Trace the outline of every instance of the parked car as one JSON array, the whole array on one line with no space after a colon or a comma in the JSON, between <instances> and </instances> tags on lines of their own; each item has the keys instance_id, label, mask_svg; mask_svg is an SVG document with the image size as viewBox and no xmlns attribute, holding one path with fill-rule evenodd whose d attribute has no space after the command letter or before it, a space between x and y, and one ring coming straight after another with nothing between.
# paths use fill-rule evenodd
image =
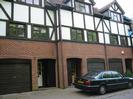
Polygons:
<instances>
[{"instance_id":1,"label":"parked car","mask_svg":"<svg viewBox=\"0 0 133 99\"><path fill-rule=\"evenodd\" d=\"M102 72L97 72L89 73L79 78L76 78L74 84L75 87L84 91L94 91L99 93L100 94L104 94L108 91L112 90L116 90L124 88L132 88L133 86L133 78L127 77L126 77L115 71L100 71Z\"/></svg>"}]
</instances>

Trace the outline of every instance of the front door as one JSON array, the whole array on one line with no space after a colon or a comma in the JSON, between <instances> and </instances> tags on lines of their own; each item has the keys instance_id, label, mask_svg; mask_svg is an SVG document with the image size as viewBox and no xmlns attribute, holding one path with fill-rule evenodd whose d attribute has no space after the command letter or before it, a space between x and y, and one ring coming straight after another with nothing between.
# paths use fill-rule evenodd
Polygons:
<instances>
[{"instance_id":1,"label":"front door","mask_svg":"<svg viewBox=\"0 0 133 99\"><path fill-rule=\"evenodd\" d=\"M74 84L74 79L77 77L81 76L81 59L69 59L67 60L68 68L68 81L69 87L73 82Z\"/></svg>"},{"instance_id":2,"label":"front door","mask_svg":"<svg viewBox=\"0 0 133 99\"><path fill-rule=\"evenodd\" d=\"M41 59L43 60L39 60L38 65L38 87L56 87L56 80L55 65L55 60L51 59Z\"/></svg>"}]
</instances>

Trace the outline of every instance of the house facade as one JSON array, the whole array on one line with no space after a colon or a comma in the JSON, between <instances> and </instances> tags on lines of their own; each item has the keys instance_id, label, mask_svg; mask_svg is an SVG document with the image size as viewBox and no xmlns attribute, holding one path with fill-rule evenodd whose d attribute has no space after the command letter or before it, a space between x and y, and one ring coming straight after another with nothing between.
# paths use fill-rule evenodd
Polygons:
<instances>
[{"instance_id":1,"label":"house facade","mask_svg":"<svg viewBox=\"0 0 133 99\"><path fill-rule=\"evenodd\" d=\"M133 71L133 57L132 40L132 36L130 36L131 28L131 20L124 17L124 11L121 7L116 0L111 2L111 3L101 9L97 9L94 7L95 3L93 0L29 0L1 0L0 3L0 94L3 94L28 91L37 90L42 87L53 87L66 88L72 84L74 78L86 74L87 72L91 72L103 70L115 70L124 73L128 70Z\"/></svg>"}]
</instances>

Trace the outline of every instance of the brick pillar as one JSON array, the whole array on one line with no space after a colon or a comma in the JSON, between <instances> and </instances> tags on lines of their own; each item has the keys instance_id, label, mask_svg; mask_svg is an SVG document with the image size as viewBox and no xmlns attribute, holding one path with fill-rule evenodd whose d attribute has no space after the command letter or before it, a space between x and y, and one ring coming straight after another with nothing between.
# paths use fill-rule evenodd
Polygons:
<instances>
[{"instance_id":1,"label":"brick pillar","mask_svg":"<svg viewBox=\"0 0 133 99\"><path fill-rule=\"evenodd\" d=\"M86 58L82 58L81 69L81 75L85 75L88 71L87 64L87 59Z\"/></svg>"},{"instance_id":2,"label":"brick pillar","mask_svg":"<svg viewBox=\"0 0 133 99\"><path fill-rule=\"evenodd\" d=\"M126 59L122 58L122 63L123 69L123 73L126 73L126 67L125 60Z\"/></svg>"},{"instance_id":3,"label":"brick pillar","mask_svg":"<svg viewBox=\"0 0 133 99\"><path fill-rule=\"evenodd\" d=\"M38 63L36 58L33 58L32 61L32 90L37 90L38 88L38 75L37 71Z\"/></svg>"}]
</instances>

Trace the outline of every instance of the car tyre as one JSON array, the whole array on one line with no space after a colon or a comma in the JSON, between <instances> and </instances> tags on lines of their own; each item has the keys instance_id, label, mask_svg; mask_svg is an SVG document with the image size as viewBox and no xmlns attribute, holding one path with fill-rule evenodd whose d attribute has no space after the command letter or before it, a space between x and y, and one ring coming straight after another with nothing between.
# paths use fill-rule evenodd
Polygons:
<instances>
[{"instance_id":1,"label":"car tyre","mask_svg":"<svg viewBox=\"0 0 133 99\"><path fill-rule=\"evenodd\" d=\"M104 94L106 93L106 87L102 85L102 86L99 87L99 94L103 95Z\"/></svg>"},{"instance_id":2,"label":"car tyre","mask_svg":"<svg viewBox=\"0 0 133 99\"><path fill-rule=\"evenodd\" d=\"M129 82L128 83L128 88L131 88L129 89L133 88L133 83Z\"/></svg>"}]
</instances>

